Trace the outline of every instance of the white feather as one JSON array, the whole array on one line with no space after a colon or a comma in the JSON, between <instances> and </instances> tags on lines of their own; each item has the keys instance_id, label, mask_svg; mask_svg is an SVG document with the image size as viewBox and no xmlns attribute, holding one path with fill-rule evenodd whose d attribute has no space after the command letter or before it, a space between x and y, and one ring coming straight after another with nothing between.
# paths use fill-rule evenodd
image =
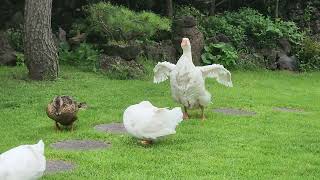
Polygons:
<instances>
[{"instance_id":1,"label":"white feather","mask_svg":"<svg viewBox=\"0 0 320 180\"><path fill-rule=\"evenodd\" d=\"M168 135L176 133L175 129L178 124L182 121L183 114L180 107L175 108L171 110L164 108L158 108L154 106L148 101L141 102L141 103L129 106L125 111L123 117L123 122L125 127L129 134L137 138L142 139L148 139L152 140Z\"/></svg>"},{"instance_id":2,"label":"white feather","mask_svg":"<svg viewBox=\"0 0 320 180\"><path fill-rule=\"evenodd\" d=\"M169 76L171 71L175 68L175 65L171 63L167 62L159 62L155 67L153 71L154 71L154 83L159 83L164 81L168 79L168 75Z\"/></svg>"},{"instance_id":3,"label":"white feather","mask_svg":"<svg viewBox=\"0 0 320 180\"><path fill-rule=\"evenodd\" d=\"M206 66L201 67L197 67L193 64L192 60L191 47L189 40L185 38L186 45L183 45L183 54L179 59L176 65L171 64L166 62L158 63L154 69L154 82L158 83L170 78L171 91L173 99L177 102L188 108L196 108L200 106L207 106L211 101L211 95L205 88L205 77L211 77L215 78L218 82L228 87L232 87L231 73L227 70L221 65L217 64Z\"/></svg>"},{"instance_id":4,"label":"white feather","mask_svg":"<svg viewBox=\"0 0 320 180\"><path fill-rule=\"evenodd\" d=\"M44 154L44 144L41 139L37 144L31 145L22 145L9 150L0 155L0 180L35 180L40 178L43 174L45 170L46 166L46 162Z\"/></svg>"},{"instance_id":5,"label":"white feather","mask_svg":"<svg viewBox=\"0 0 320 180\"><path fill-rule=\"evenodd\" d=\"M215 78L219 83L229 87L233 87L233 85L231 79L231 74L228 70L223 67L223 65L217 64L213 64L211 65L204 66L200 67L196 67L201 71L204 78L208 77L213 78Z\"/></svg>"}]
</instances>

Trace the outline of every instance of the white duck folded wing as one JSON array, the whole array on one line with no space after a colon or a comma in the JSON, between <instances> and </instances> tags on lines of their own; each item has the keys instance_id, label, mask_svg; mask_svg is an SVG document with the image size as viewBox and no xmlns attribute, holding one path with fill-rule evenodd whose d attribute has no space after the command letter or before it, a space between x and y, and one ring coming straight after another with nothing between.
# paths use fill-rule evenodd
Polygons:
<instances>
[{"instance_id":1,"label":"white duck folded wing","mask_svg":"<svg viewBox=\"0 0 320 180\"><path fill-rule=\"evenodd\" d=\"M7 151L0 155L0 180L35 180L40 178L43 174L45 170L46 166L46 161L44 155L44 144L41 139L37 144L31 145L23 145L19 146Z\"/></svg>"},{"instance_id":2,"label":"white duck folded wing","mask_svg":"<svg viewBox=\"0 0 320 180\"><path fill-rule=\"evenodd\" d=\"M154 140L160 137L176 133L175 129L178 124L182 121L183 114L180 107L173 108L172 110L165 108L158 108L154 106L148 101L141 102L141 103L129 106L125 111L123 117L123 122L125 127L129 134L137 138L145 140Z\"/></svg>"}]
</instances>

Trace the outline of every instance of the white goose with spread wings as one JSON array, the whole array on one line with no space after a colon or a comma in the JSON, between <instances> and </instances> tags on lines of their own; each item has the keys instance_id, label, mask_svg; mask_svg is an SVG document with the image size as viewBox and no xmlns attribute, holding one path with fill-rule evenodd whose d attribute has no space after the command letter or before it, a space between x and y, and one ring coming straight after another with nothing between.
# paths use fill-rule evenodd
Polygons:
<instances>
[{"instance_id":1,"label":"white goose with spread wings","mask_svg":"<svg viewBox=\"0 0 320 180\"><path fill-rule=\"evenodd\" d=\"M184 107L184 119L188 119L189 117L187 109L197 108L201 108L202 112L202 119L204 119L204 109L211 101L211 95L205 88L205 78L209 77L214 78L220 83L228 87L232 87L231 73L221 65L217 64L210 65L199 67L195 66L192 61L191 46L190 42L188 38L183 38L182 41L181 46L183 50L183 53L176 65L168 62L160 62L155 66L154 71L154 83L159 83L164 81L170 78L170 82L172 95L175 101L183 105Z\"/></svg>"}]
</instances>

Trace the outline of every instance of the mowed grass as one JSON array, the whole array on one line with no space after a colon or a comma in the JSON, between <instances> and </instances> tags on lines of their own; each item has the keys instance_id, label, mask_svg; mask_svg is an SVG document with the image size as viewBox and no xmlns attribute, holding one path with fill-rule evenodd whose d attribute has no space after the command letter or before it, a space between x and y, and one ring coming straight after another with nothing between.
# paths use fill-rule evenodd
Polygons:
<instances>
[{"instance_id":1,"label":"mowed grass","mask_svg":"<svg viewBox=\"0 0 320 180\"><path fill-rule=\"evenodd\" d=\"M76 167L73 171L51 175L47 175L42 178L51 180L62 179L75 180L84 179L315 179L320 177L320 73L296 74L285 72L232 72L234 87L230 88L225 87L212 80L207 80L207 87L214 97L214 101L206 110L207 120L203 122L198 119L200 112L196 110L191 112L192 120L184 121L178 126L176 134L159 141L155 144L147 147L139 145L135 139L127 135L116 135L98 132L92 128L96 125L102 123L121 122L123 112L128 106L144 100L149 100L155 105L161 107L172 107L179 106L171 98L168 82L159 84L153 84L151 79L147 81L131 80L124 81L108 79L104 76L80 71L69 67L62 67L61 78L53 82L38 82L22 80L27 70L23 68L14 68L0 67L0 153L21 144L35 144L39 139L43 139L46 145L45 154L47 159L63 160L75 163ZM70 95L81 101L87 102L89 109L79 112L79 119L74 132L55 132L53 122L46 116L45 109L48 102L56 95ZM112 147L108 149L88 151L70 151L56 150L50 147L51 143L69 139L86 139L100 140L112 143ZM239 108L257 112L255 116L250 117L228 116L216 113L212 109L220 107ZM305 110L301 113L276 112L273 107L290 107Z\"/></svg>"}]
</instances>

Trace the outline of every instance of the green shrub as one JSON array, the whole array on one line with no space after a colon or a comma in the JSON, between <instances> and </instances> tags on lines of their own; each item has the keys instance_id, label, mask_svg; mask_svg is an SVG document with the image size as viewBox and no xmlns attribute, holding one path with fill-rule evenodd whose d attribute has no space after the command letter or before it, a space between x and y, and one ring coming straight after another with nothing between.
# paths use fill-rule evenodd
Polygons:
<instances>
[{"instance_id":1,"label":"green shrub","mask_svg":"<svg viewBox=\"0 0 320 180\"><path fill-rule=\"evenodd\" d=\"M210 43L210 44L205 46L204 49L205 52L201 55L202 61L206 64L221 64L225 66L226 67L231 67L235 65L238 58L238 54L235 48L229 44L224 43L220 43L216 44Z\"/></svg>"},{"instance_id":2,"label":"green shrub","mask_svg":"<svg viewBox=\"0 0 320 180\"><path fill-rule=\"evenodd\" d=\"M23 30L21 29L9 28L11 29L7 29L6 33L10 44L16 51L23 52Z\"/></svg>"},{"instance_id":3,"label":"green shrub","mask_svg":"<svg viewBox=\"0 0 320 180\"><path fill-rule=\"evenodd\" d=\"M114 6L109 3L101 2L100 3L89 5L84 8L87 14L87 18L83 24L79 24L72 26L74 27L73 31L81 31L96 36L106 40L129 40L133 39L144 40L148 39L158 31L161 30L170 30L171 25L171 21L166 18L162 18L154 13L146 12L135 12L121 6Z\"/></svg>"},{"instance_id":4,"label":"green shrub","mask_svg":"<svg viewBox=\"0 0 320 180\"><path fill-rule=\"evenodd\" d=\"M299 45L302 41L304 37L304 33L302 33L296 25L292 22L286 22L279 19L275 20L271 20L270 18L265 16L261 14L257 11L249 8L244 8L236 12L227 12L224 17L225 17L228 23L234 25L235 27L243 29L245 32L246 36L251 38L255 40L261 48L264 47L274 47L277 41L281 38L286 38L295 45Z\"/></svg>"},{"instance_id":5,"label":"green shrub","mask_svg":"<svg viewBox=\"0 0 320 180\"><path fill-rule=\"evenodd\" d=\"M198 24L197 24L199 29L202 30L204 30L202 26L202 24L205 19L206 15L205 15L199 11L199 10L192 6L178 6L175 8L175 12L174 16L177 17L187 16L191 16L195 17L195 20L196 18Z\"/></svg>"},{"instance_id":6,"label":"green shrub","mask_svg":"<svg viewBox=\"0 0 320 180\"><path fill-rule=\"evenodd\" d=\"M84 43L80 44L80 46L74 50L70 50L69 46L65 43L61 43L59 49L59 59L60 63L65 64L73 65L79 67L83 69L92 71L96 72L98 67L98 62L100 55L99 51L94 49L92 45Z\"/></svg>"},{"instance_id":7,"label":"green shrub","mask_svg":"<svg viewBox=\"0 0 320 180\"><path fill-rule=\"evenodd\" d=\"M303 42L302 46L300 50L297 54L299 62L300 70L304 71L319 70L320 70L320 42L312 40L313 39L307 38L303 41Z\"/></svg>"},{"instance_id":8,"label":"green shrub","mask_svg":"<svg viewBox=\"0 0 320 180\"><path fill-rule=\"evenodd\" d=\"M23 53L17 52L15 53L16 59L16 65L19 66L25 66L25 58Z\"/></svg>"},{"instance_id":9,"label":"green shrub","mask_svg":"<svg viewBox=\"0 0 320 180\"><path fill-rule=\"evenodd\" d=\"M219 33L226 34L224 35L228 36L235 46L238 47L242 46L243 42L245 41L246 37L244 30L242 28L234 26L235 25L230 24L224 16L211 16L205 21L204 26L205 30L205 34L206 38L214 37L215 36Z\"/></svg>"}]
</instances>

